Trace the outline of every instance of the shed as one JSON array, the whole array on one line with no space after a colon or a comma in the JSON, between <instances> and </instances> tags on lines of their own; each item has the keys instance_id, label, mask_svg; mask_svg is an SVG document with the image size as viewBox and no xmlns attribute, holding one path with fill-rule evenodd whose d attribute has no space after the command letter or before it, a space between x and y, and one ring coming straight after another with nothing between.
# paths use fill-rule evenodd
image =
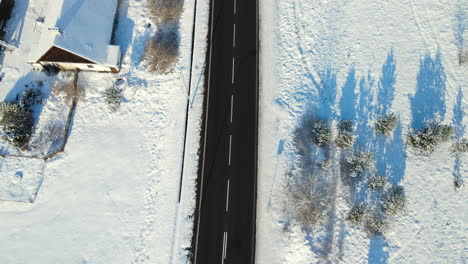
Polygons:
<instances>
[{"instance_id":1,"label":"shed","mask_svg":"<svg viewBox=\"0 0 468 264\"><path fill-rule=\"evenodd\" d=\"M44 23L41 28L41 35L37 47L30 52L28 62L32 64L35 69L41 69L45 66L55 66L63 70L73 70L77 69L89 71L112 72L118 72L120 68L121 51L119 46L110 44L114 26L118 4L118 0L53 0L54 4L50 4L46 14Z\"/></svg>"}]
</instances>

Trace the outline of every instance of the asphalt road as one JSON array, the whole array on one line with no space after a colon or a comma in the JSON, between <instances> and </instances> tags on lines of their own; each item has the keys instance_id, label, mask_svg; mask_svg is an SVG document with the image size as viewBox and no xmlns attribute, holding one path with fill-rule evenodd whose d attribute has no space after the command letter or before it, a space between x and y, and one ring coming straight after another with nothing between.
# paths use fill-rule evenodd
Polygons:
<instances>
[{"instance_id":1,"label":"asphalt road","mask_svg":"<svg viewBox=\"0 0 468 264\"><path fill-rule=\"evenodd\" d=\"M257 21L257 0L212 0L211 5L209 47L207 71L204 131L202 138L202 156L200 174L198 209L198 217L196 221L194 251L194 264L224 263L229 264L247 264L254 263L255 249L255 220L256 198L257 156L258 94Z\"/></svg>"}]
</instances>

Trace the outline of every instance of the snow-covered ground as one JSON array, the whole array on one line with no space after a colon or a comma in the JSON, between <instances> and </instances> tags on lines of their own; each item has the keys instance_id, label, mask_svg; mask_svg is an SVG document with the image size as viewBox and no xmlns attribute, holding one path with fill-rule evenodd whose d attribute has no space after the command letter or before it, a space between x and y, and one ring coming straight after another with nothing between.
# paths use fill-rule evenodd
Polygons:
<instances>
[{"instance_id":1,"label":"snow-covered ground","mask_svg":"<svg viewBox=\"0 0 468 264\"><path fill-rule=\"evenodd\" d=\"M208 11L208 0L198 1L192 84L191 90L183 186L180 204L178 200L187 102L187 92L192 54L192 35L195 1L189 0L184 2L184 11L180 24L180 58L175 70L167 75L155 75L148 72L146 63L143 59L145 41L156 32L155 26L145 27L150 21L145 1L123 1L120 7L116 41L123 53L122 71L118 74L80 72L77 86L84 88L84 96L78 102L65 152L45 162L36 159L32 162L18 158L1 159L0 200L5 194L35 201L32 203L0 202L0 215L3 220L0 224L0 263L185 263L187 252L184 248L189 247L193 223L190 216L195 206L195 184L200 124L203 100L201 76L205 57ZM12 53L2 56L2 85L0 89L0 98L4 99L22 91L24 85L40 78L52 83L56 77L49 78L42 73L32 73L26 62L29 52L39 38L33 22L45 13L49 0L17 0L6 39L18 48ZM104 89L114 84L117 78L124 78L123 103L117 112L110 111L101 95ZM62 113L54 97L39 117L46 119ZM22 188L11 188L12 184ZM34 185L40 189L30 188Z\"/></svg>"},{"instance_id":2,"label":"snow-covered ground","mask_svg":"<svg viewBox=\"0 0 468 264\"><path fill-rule=\"evenodd\" d=\"M450 152L450 143L443 144L427 157L420 154L407 144L407 137L413 129L420 129L425 121L438 121L453 125L456 131L454 138L467 136L468 62L459 65L459 55L466 56L468 33L468 5L466 1L447 0L437 1L400 0L382 1L369 0L305 1L260 0L261 16L261 86L259 150L259 183L257 237L257 264L287 263L466 263L468 231L467 222L468 201L466 187L454 191L453 177L462 178L466 183L468 170L468 154L457 156ZM354 132L358 137L354 148L373 152L378 173L386 176L390 183L404 186L408 201L406 213L390 218L390 229L382 235L370 235L362 227L352 225L345 219L352 203L360 200L359 192L348 187L341 176L340 159L352 152L333 148L328 152L310 145L312 163L322 161L325 156L332 160L331 172L325 177L318 176L331 194L328 201L325 221L312 228L303 228L289 213L286 196L286 176L297 177L301 160L293 143L294 133L304 115L314 115L335 123L343 119L354 120ZM374 122L390 110L398 115L400 124L388 139L374 132Z\"/></svg>"}]
</instances>

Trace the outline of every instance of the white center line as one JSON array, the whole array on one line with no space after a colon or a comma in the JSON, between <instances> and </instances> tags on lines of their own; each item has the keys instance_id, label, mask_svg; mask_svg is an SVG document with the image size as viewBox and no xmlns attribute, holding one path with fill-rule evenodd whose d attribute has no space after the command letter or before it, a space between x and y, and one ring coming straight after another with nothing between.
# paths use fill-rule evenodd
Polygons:
<instances>
[{"instance_id":1,"label":"white center line","mask_svg":"<svg viewBox=\"0 0 468 264\"><path fill-rule=\"evenodd\" d=\"M230 167L231 163L231 155L232 139L232 135L231 133L229 140L229 157L228 164Z\"/></svg>"},{"instance_id":2,"label":"white center line","mask_svg":"<svg viewBox=\"0 0 468 264\"><path fill-rule=\"evenodd\" d=\"M228 212L229 208L229 197L230 185L230 181L228 178L227 187L226 204L226 210L224 211Z\"/></svg>"},{"instance_id":3,"label":"white center line","mask_svg":"<svg viewBox=\"0 0 468 264\"><path fill-rule=\"evenodd\" d=\"M234 80L235 70L235 59L233 56L232 65L232 84L234 84Z\"/></svg>"},{"instance_id":4,"label":"white center line","mask_svg":"<svg viewBox=\"0 0 468 264\"><path fill-rule=\"evenodd\" d=\"M236 0L234 0L234 14L236 14L236 8L237 10L236 4Z\"/></svg>"},{"instance_id":5,"label":"white center line","mask_svg":"<svg viewBox=\"0 0 468 264\"><path fill-rule=\"evenodd\" d=\"M236 39L236 25L234 22L233 35L233 47L235 47Z\"/></svg>"},{"instance_id":6,"label":"white center line","mask_svg":"<svg viewBox=\"0 0 468 264\"><path fill-rule=\"evenodd\" d=\"M230 121L232 125L233 119L233 101L234 97L232 93L231 98L231 110Z\"/></svg>"},{"instance_id":7,"label":"white center line","mask_svg":"<svg viewBox=\"0 0 468 264\"><path fill-rule=\"evenodd\" d=\"M226 253L227 241L227 234L228 236L227 232L224 232L223 237L223 245L222 258L222 262L223 264L226 257Z\"/></svg>"}]
</instances>

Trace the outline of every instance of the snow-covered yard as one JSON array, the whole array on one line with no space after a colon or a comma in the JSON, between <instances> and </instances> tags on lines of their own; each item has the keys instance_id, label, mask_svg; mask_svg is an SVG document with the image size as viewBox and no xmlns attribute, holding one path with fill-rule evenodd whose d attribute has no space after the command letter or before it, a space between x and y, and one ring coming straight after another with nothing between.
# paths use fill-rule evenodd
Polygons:
<instances>
[{"instance_id":1,"label":"snow-covered yard","mask_svg":"<svg viewBox=\"0 0 468 264\"><path fill-rule=\"evenodd\" d=\"M466 47L468 7L466 1L370 1L364 0L342 1L297 1L261 0L261 96L259 158L259 183L257 237L257 263L466 263L467 219L468 202L466 188L455 189L454 179L467 181L468 154L456 155L451 152L450 143L467 135L466 128L467 124L468 66L464 59L468 51ZM407 199L406 211L401 214L386 216L389 229L382 234L371 234L363 225L353 225L346 219L352 206L362 203L381 213L381 195L367 187L370 176L351 178L344 165L357 150L373 153L376 174L384 176L390 186L403 186ZM338 132L337 125L341 120L352 120L353 126L352 133L357 137L353 148L347 150L339 149L333 141L326 147L317 146L310 138L302 139L297 135L311 135L310 131L300 132L307 118L312 116L328 122L335 138ZM322 202L323 220L311 227L305 227L292 209L298 206L291 203L289 192L293 183L302 182L303 177L312 179L312 190L319 194L318 201ZM454 134L449 142L441 144L431 155L423 155L408 144L407 136L431 122L440 122L454 127ZM375 131L375 122L389 112L395 113L400 123L390 136L384 136Z\"/></svg>"},{"instance_id":2,"label":"snow-covered yard","mask_svg":"<svg viewBox=\"0 0 468 264\"><path fill-rule=\"evenodd\" d=\"M192 223L190 216L193 212L199 133L203 95L200 89L195 89L196 85L203 86L203 80L198 81L203 69L207 29L208 1L198 1L197 21L194 52L191 104L189 115L182 199L178 203L185 123L188 85L192 55L192 34L195 1L184 1L184 11L180 24L180 58L175 70L165 75L155 75L147 71L147 63L143 60L146 40L156 32L155 25L146 27L151 23L145 1L130 1L122 0L120 6L116 42L122 49L122 71L118 74L80 72L77 86L84 88L84 94L78 102L65 151L57 156L40 164L11 160L8 164L1 160L0 198L18 191L10 188L12 183L22 186L28 190L26 199L34 194L34 203L0 202L0 215L3 220L0 226L1 240L0 263L185 263L187 252L184 248L190 246ZM17 48L14 52L3 56L1 98L6 98L13 93L20 93L26 84L41 78L52 85L57 77L48 77L41 73L31 73L31 66L26 64L27 55L37 39L34 23L45 11L50 1L42 0L17 0L8 35L10 43L15 44ZM116 113L109 109L102 95L103 91L114 84L119 77L123 79L123 101ZM38 119L43 120L67 115L58 98L50 97ZM42 183L36 197L32 185L31 176Z\"/></svg>"}]
</instances>

